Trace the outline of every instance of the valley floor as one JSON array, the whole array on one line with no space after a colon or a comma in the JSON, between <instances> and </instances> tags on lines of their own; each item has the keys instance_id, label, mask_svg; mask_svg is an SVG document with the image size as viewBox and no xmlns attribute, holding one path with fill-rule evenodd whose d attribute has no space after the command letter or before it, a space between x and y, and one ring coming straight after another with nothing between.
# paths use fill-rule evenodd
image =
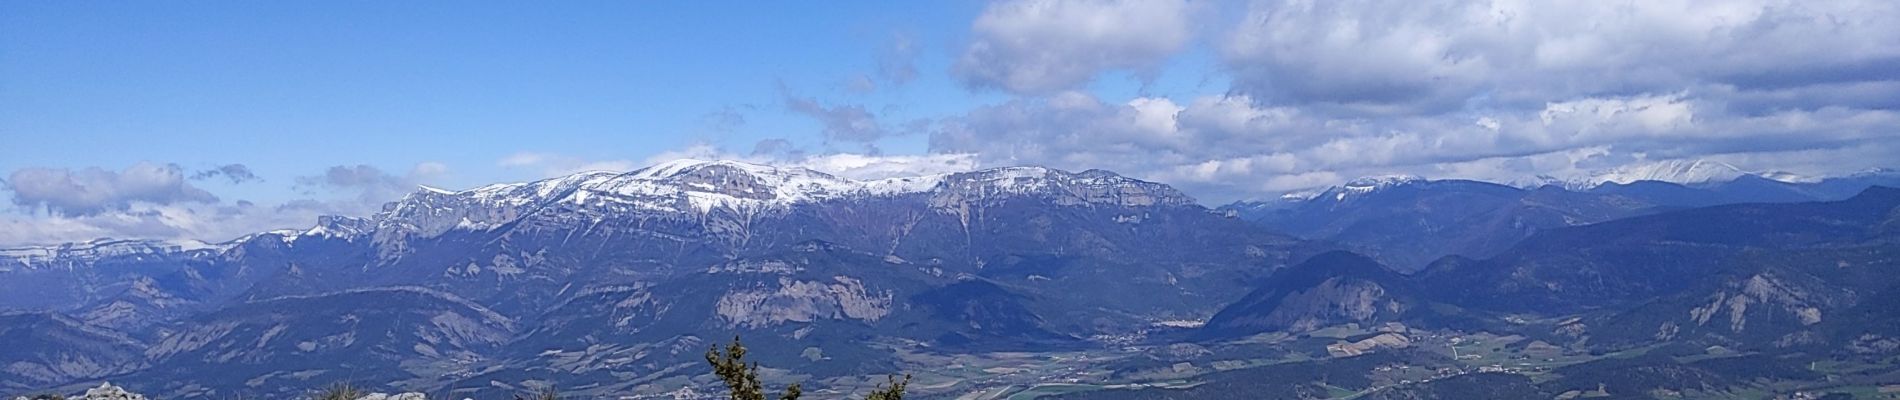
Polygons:
<instances>
[{"instance_id":1,"label":"valley floor","mask_svg":"<svg viewBox=\"0 0 1900 400\"><path fill-rule=\"evenodd\" d=\"M1209 345L1136 345L1092 350L1045 353L991 353L952 355L899 352L919 381L911 388L918 397L962 400L1266 398L1243 390L1258 389L1271 394L1292 386L1300 399L1456 398L1461 399L1514 398L1535 393L1542 398L1570 399L1612 397L1638 387L1639 397L1666 399L1813 398L1839 393L1859 398L1900 398L1900 360L1833 360L1733 351L1717 346L1685 350L1680 345L1660 344L1600 354L1557 346L1525 336L1409 329L1391 326L1369 328L1347 325L1293 335L1275 333ZM1718 376L1711 382L1680 382L1697 387L1669 387L1601 370L1620 368L1650 368L1651 362L1675 365L1721 365L1725 360L1738 362L1712 369ZM1456 395L1445 391L1450 387L1480 379L1500 379L1521 383L1525 392ZM1751 370L1745 364L1766 358L1779 363L1801 363L1777 376ZM1399 338L1403 341L1379 343L1361 351L1352 345L1377 338ZM1210 398L1203 389L1223 390ZM1437 396L1417 397L1418 392L1432 392Z\"/></svg>"}]
</instances>

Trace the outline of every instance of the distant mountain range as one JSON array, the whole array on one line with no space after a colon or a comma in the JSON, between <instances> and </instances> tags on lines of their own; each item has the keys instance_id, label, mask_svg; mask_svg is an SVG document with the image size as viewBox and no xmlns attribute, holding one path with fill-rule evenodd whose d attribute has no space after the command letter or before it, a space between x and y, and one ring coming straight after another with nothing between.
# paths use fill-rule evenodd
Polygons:
<instances>
[{"instance_id":1,"label":"distant mountain range","mask_svg":"<svg viewBox=\"0 0 1900 400\"><path fill-rule=\"evenodd\" d=\"M1202 340L1308 333L1341 326L1378 327L1392 333L1347 338L1327 349L1334 352L1382 348L1395 356L1340 358L1333 362L1298 363L1305 375L1268 366L1207 375L1185 389L1151 388L1089 392L1060 397L1093 399L1225 398L1224 392L1279 392L1290 398L1323 398L1327 388L1362 388L1370 398L1419 398L1502 399L1597 396L1620 398L1755 398L1759 390L1798 391L1814 396L1859 385L1892 386L1900 346L1900 242L1900 189L1876 186L1848 199L1826 202L1737 204L1675 211L1539 232L1494 256L1484 258L1446 257L1411 275L1398 274L1365 257L1343 252L1324 253L1276 273L1239 301L1219 312L1197 334ZM1520 355L1508 359L1471 354L1489 366L1424 381L1380 385L1311 374L1339 374L1355 379L1376 378L1395 365L1459 368L1459 360L1401 360L1392 357L1425 357L1405 339L1427 337L1438 333L1511 332L1486 351ZM1556 357L1577 357L1576 349L1615 356L1539 370ZM1864 366L1866 374L1820 368L1825 362ZM1336 363L1356 359L1375 360L1373 366L1344 367ZM1778 389L1764 382L1789 383Z\"/></svg>"},{"instance_id":2,"label":"distant mountain range","mask_svg":"<svg viewBox=\"0 0 1900 400\"><path fill-rule=\"evenodd\" d=\"M1545 176L1529 182L1520 182L1513 186L1532 188L1551 185L1556 185L1575 190L1584 190L1608 184L1627 184L1645 181L1652 181L1691 185L1716 184L1735 180L1748 175L1786 183L1811 183L1815 178L1777 171L1750 172L1726 163L1704 160L1665 160L1657 162L1632 164L1610 169L1594 171L1585 175L1564 179Z\"/></svg>"},{"instance_id":3,"label":"distant mountain range","mask_svg":"<svg viewBox=\"0 0 1900 400\"><path fill-rule=\"evenodd\" d=\"M59 368L70 359L34 353L0 361L41 366L0 373L5 388L23 389L109 378L162 397L290 393L345 377L418 389L499 390L488 383L537 379L579 383L607 375L671 376L674 381L630 381L593 391L678 389L707 342L742 332L775 365L833 374L878 371L886 343L912 341L945 348L999 349L1078 345L1092 337L1136 334L1164 321L1204 319L1272 270L1317 249L1202 207L1171 187L1096 170L1074 173L1044 168L1003 168L917 178L857 182L809 170L723 161L681 161L625 173L587 173L541 181L453 191L423 188L367 218L327 217L308 230L266 232L219 244L115 241L7 250L0 254L0 304L47 326L107 335L60 334L35 340L71 342L49 347L99 348L97 368Z\"/></svg>"},{"instance_id":4,"label":"distant mountain range","mask_svg":"<svg viewBox=\"0 0 1900 400\"><path fill-rule=\"evenodd\" d=\"M868 377L924 365L949 365L922 394L940 395L1011 387L996 379L1029 374L1014 367L975 367L967 357L1045 357L1112 369L1103 375L1051 369L1045 379L1131 379L1192 373L1201 364L1246 367L1256 362L1207 351L1342 327L1392 326L1316 354L1346 357L1404 347L1423 330L1509 334L1587 352L1684 343L1771 352L1884 356L1896 353L1894 248L1900 227L1900 175L1884 172L1793 182L1748 174L1687 184L1643 180L1529 189L1485 182L1395 177L1358 180L1308 196L1207 208L1170 186L1106 172L1017 167L871 181L852 180L804 169L721 161L678 161L624 173L599 172L458 191L422 188L369 217L326 216L309 229L263 232L226 242L108 240L0 251L0 340L30 345L0 347L0 393L75 389L107 380L159 398L295 395L332 382L349 381L390 389L491 397L554 382L577 397L680 396L707 388L700 354L714 342L742 334L760 362L800 374L817 390L847 390ZM1376 368L1391 362L1446 363L1445 356L1387 354L1314 368ZM1712 164L1692 164L1675 175L1720 177ZM1366 391L1377 385L1360 377L1333 383ZM1288 383L1289 394L1328 388Z\"/></svg>"},{"instance_id":5,"label":"distant mountain range","mask_svg":"<svg viewBox=\"0 0 1900 400\"><path fill-rule=\"evenodd\" d=\"M1900 186L1900 171L1873 170L1841 177L1785 181L1740 171L1724 164L1709 162L1682 162L1659 164L1603 176L1586 185L1560 182L1528 187L1464 180L1432 180L1411 176L1367 177L1329 188L1268 201L1241 201L1218 207L1242 219L1255 222L1271 230L1310 239L1336 242L1409 272L1448 254L1486 258L1541 230L1588 224L1664 211L1735 203L1822 201L1844 199L1872 186Z\"/></svg>"}]
</instances>

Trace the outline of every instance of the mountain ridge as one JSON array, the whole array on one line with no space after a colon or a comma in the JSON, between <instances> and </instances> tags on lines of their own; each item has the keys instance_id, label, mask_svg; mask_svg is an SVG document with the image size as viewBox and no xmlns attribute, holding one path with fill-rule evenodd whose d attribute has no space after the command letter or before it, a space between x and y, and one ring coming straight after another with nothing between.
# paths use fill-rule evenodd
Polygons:
<instances>
[{"instance_id":1,"label":"mountain ridge","mask_svg":"<svg viewBox=\"0 0 1900 400\"><path fill-rule=\"evenodd\" d=\"M1073 172L1031 166L944 174L930 181L851 181L811 172L727 162L678 162L625 173L584 173L546 180L454 191L424 187L368 217L325 217L309 228L256 233L182 257L107 257L66 271L13 269L0 275L0 306L99 316L86 323L113 324L163 350L140 360L169 369L197 370L207 360L251 360L227 373L137 373L113 379L164 396L219 396L255 390L247 382L294 391L300 379L337 376L313 363L293 364L316 375L284 375L268 368L297 353L334 361L366 356L360 375L409 387L496 390L491 380L588 382L605 373L678 378L680 364L694 362L692 351L653 352L660 344L694 347L713 338L742 334L763 348L757 355L770 363L825 374L857 374L887 361L883 347L905 342L937 351L991 351L1086 343L1139 334L1160 321L1198 320L1244 292L1243 285L1315 250L1306 243L1215 213L1170 186L1096 170ZM476 341L434 342L426 349L397 347L400 340L465 337ZM549 355L621 354L641 361L571 360ZM656 390L660 387L638 382L589 390ZM378 309L381 305L410 303L420 309ZM826 357L805 357L806 347L821 348Z\"/></svg>"},{"instance_id":2,"label":"mountain ridge","mask_svg":"<svg viewBox=\"0 0 1900 400\"><path fill-rule=\"evenodd\" d=\"M403 387L474 394L513 390L535 382L612 382L579 388L579 395L656 394L691 385L698 349L709 342L743 334L765 362L827 379L899 369L894 350L962 354L1134 347L1176 336L1217 341L1275 330L1306 344L1321 340L1298 336L1337 326L1379 327L1373 344L1405 346L1419 330L1502 329L1583 348L1549 321L1500 321L1533 305L1573 314L1602 345L1655 340L1614 336L1602 327L1677 325L1682 339L1756 345L1790 334L1841 336L1838 314L1859 311L1870 324L1887 323L1859 298L1887 299L1870 288L1823 285L1847 279L1874 280L1869 268L1837 273L1803 267L1803 261L1837 256L1853 265L1880 265L1884 252L1844 253L1823 245L1893 234L1899 225L1882 205L1900 201L1900 190L1876 187L1832 203L1748 204L1684 209L1664 192L1588 193L1549 187L1529 190L1483 182L1396 177L1367 181L1287 214L1325 239L1299 240L1227 210L1210 210L1170 186L1105 172L1018 167L946 174L932 180L891 183L900 189L859 190L866 184L811 172L723 162L679 162L626 173L592 173L458 191L423 187L369 217L326 216L307 229L262 232L225 243L181 246L131 241L76 248L135 249L79 253L71 268L0 269L0 306L39 312L63 331L119 331L134 344L68 334L126 371L110 379L168 396L282 393L349 376L333 365L362 369L350 374ZM1727 325L1679 318L1713 299L1759 305L1747 312L1712 313L1706 320L1749 319L1746 337ZM1401 253L1360 251L1409 248L1468 249L1470 257L1440 257L1422 271L1387 262ZM1719 270L1763 240L1782 244L1751 269ZM93 369L32 381L30 387L53 387L119 370ZM1631 282L1598 303L1577 297L1597 281ZM1650 309L1625 309L1630 295L1670 296ZM1197 343L1181 343L1156 357L1195 355ZM1753 211L1774 217L1709 226ZM1700 197L1720 191L1664 183ZM17 362L44 363L44 354L19 353ZM1778 227L1809 232L1773 237ZM206 367L222 362L241 365L228 371ZM1673 266L1645 270L1650 261Z\"/></svg>"}]
</instances>

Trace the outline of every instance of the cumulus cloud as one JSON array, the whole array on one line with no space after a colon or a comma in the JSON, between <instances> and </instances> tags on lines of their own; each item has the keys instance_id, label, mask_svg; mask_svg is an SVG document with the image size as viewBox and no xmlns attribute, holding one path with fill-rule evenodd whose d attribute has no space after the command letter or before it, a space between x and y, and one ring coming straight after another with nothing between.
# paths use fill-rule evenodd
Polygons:
<instances>
[{"instance_id":1,"label":"cumulus cloud","mask_svg":"<svg viewBox=\"0 0 1900 400\"><path fill-rule=\"evenodd\" d=\"M1406 173L1436 177L1520 181L1672 159L1730 160L1745 168L1844 172L1878 162L1816 155L1874 155L1900 146L1900 69L1891 68L1900 58L1900 4L1871 1L1803 2L1783 0L1708 1L1669 0L1619 4L1506 0L1348 1L1258 0L1239 8L1241 16L1208 40L1231 86L1226 93L1112 100L1072 91L1104 69L1127 69L1137 63L1101 60L1158 60L1180 50L1165 22L1190 12L1153 12L1161 22L1090 31L1073 21L1113 21L1106 2L997 2L972 27L974 39L953 72L971 84L1031 94L944 119L929 140L932 152L976 155L978 164L1044 164L1066 168L1106 168L1182 186L1204 199L1261 197L1368 175ZM1144 36L1104 44L1083 40L1126 34Z\"/></svg>"},{"instance_id":2,"label":"cumulus cloud","mask_svg":"<svg viewBox=\"0 0 1900 400\"><path fill-rule=\"evenodd\" d=\"M195 203L180 203L164 205L149 203L135 203L125 209L86 215L38 215L0 214L0 247L27 245L43 245L92 240L102 238L139 239L190 239L214 242L230 240L249 234L279 229L297 229L310 227L320 215L365 215L363 208L348 201L297 200L283 205L267 206L245 201L215 204Z\"/></svg>"},{"instance_id":3,"label":"cumulus cloud","mask_svg":"<svg viewBox=\"0 0 1900 400\"><path fill-rule=\"evenodd\" d=\"M1542 108L1442 115L1350 117L1299 107L1264 106L1244 95L1200 96L1180 105L1167 98L1140 98L1113 104L1084 94L1068 93L1044 99L1019 99L952 118L930 138L931 150L938 153L975 154L982 165L1040 164L1073 169L1103 167L1139 177L1180 185L1202 197L1216 200L1251 197L1332 184L1358 176L1408 172L1432 177L1519 181L1546 175L1584 174L1597 167L1655 159L1730 156L1751 153L1858 148L1899 142L1900 112L1855 109L1785 110L1763 115L1738 114L1717 103L1679 93L1588 98L1545 104Z\"/></svg>"},{"instance_id":4,"label":"cumulus cloud","mask_svg":"<svg viewBox=\"0 0 1900 400\"><path fill-rule=\"evenodd\" d=\"M246 166L242 164L228 164L218 167L199 171L191 175L191 180L201 180L217 178L222 178L227 179L233 184L238 184L262 180L262 178L256 175Z\"/></svg>"},{"instance_id":5,"label":"cumulus cloud","mask_svg":"<svg viewBox=\"0 0 1900 400\"><path fill-rule=\"evenodd\" d=\"M112 171L95 167L79 169L55 168L23 168L12 172L4 183L12 194L14 204L33 210L43 210L52 214L81 216L128 209L135 204L215 203L219 198L188 183L183 168L175 164L162 164L141 162L119 171Z\"/></svg>"},{"instance_id":6,"label":"cumulus cloud","mask_svg":"<svg viewBox=\"0 0 1900 400\"><path fill-rule=\"evenodd\" d=\"M1233 75L1235 90L1275 103L1298 103L1364 113L1427 113L1454 110L1476 103L1513 107L1590 97L1674 92L1708 85L1751 90L1840 83L1892 81L1898 74L1890 66L1900 58L1899 7L1890 2L1862 1L1805 2L1782 0L1720 1L1668 0L1610 4L1584 1L1538 2L1510 0L1338 1L1265 0L1253 2L1243 22L1222 39L1221 53Z\"/></svg>"},{"instance_id":7,"label":"cumulus cloud","mask_svg":"<svg viewBox=\"0 0 1900 400\"><path fill-rule=\"evenodd\" d=\"M335 198L316 197L293 200L277 205L262 205L242 200L226 202L201 189L191 186L183 168L173 164L141 163L117 172L96 168L75 169L29 168L14 172L5 182L17 205L48 212L0 213L0 246L52 244L108 238L137 239L192 239L217 242L268 230L309 227L321 215L367 215L380 209L381 203L414 189L416 183L433 180L448 172L440 163L421 163L400 177L366 166L337 166L296 180L298 188L342 195ZM232 178L245 176L248 168L221 167L216 174L193 173L207 179L232 179L236 182L253 180Z\"/></svg>"},{"instance_id":8,"label":"cumulus cloud","mask_svg":"<svg viewBox=\"0 0 1900 400\"><path fill-rule=\"evenodd\" d=\"M862 106L783 94L786 109L817 120L826 143L861 144L869 155L836 154L828 147L813 152L784 139L759 141L748 153L735 154L711 145L694 146L654 157L742 159L867 176L889 176L944 164L946 170L1031 163L1069 169L1104 168L1184 187L1205 200L1263 197L1369 175L1408 173L1444 178L1526 181L1670 159L1702 158L1728 161L1746 168L1836 172L1867 167L1867 156L1900 147L1900 71L1889 67L1900 58L1898 6L1885 2L1704 1L1670 0L1606 6L1590 2L1535 3L1516 0L1434 0L1411 2L1260 0L1235 8L1237 19L1207 23L1203 5L1177 1L1007 0L991 3L971 25L971 39L952 62L951 75L971 88L1000 90L1020 95L914 126L890 124ZM1213 93L1107 99L1080 90L1106 71L1146 71L1198 43L1207 43L1229 89ZM874 143L898 134L929 131L928 154L920 156L878 155ZM881 81L901 82L905 64L880 55L878 73L854 76L858 91L873 91ZM545 157L512 165L562 165L549 171L569 172L586 161ZM657 161L611 161L624 171ZM908 54L900 40L887 54Z\"/></svg>"},{"instance_id":9,"label":"cumulus cloud","mask_svg":"<svg viewBox=\"0 0 1900 400\"><path fill-rule=\"evenodd\" d=\"M1185 0L1018 0L993 2L971 25L973 38L953 66L953 75L972 87L1001 89L1017 93L1044 94L1079 88L1106 70L1146 70L1154 68L1188 44L1192 37L1190 6Z\"/></svg>"}]
</instances>

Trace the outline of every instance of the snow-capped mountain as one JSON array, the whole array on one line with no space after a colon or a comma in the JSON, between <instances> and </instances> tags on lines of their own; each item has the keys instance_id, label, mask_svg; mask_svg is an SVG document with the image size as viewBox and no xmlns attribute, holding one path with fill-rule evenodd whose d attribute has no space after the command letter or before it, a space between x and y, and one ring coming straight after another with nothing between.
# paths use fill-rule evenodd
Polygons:
<instances>
[{"instance_id":1,"label":"snow-capped mountain","mask_svg":"<svg viewBox=\"0 0 1900 400\"><path fill-rule=\"evenodd\" d=\"M164 257L180 255L199 256L214 254L229 247L231 243L215 244L192 240L122 240L106 238L91 241L44 246L34 246L0 249L0 272L18 269L72 268L93 263L103 259L112 258L136 259Z\"/></svg>"},{"instance_id":2,"label":"snow-capped mountain","mask_svg":"<svg viewBox=\"0 0 1900 400\"><path fill-rule=\"evenodd\" d=\"M1749 178L1771 183L1808 186L1827 186L1829 181L1880 181L1899 175L1893 169L1875 168L1845 175L1815 176L1777 170L1749 171L1723 162L1708 160L1678 159L1628 165L1573 174L1550 175L1544 174L1497 180L1481 181L1525 189L1555 187L1570 191L1587 192L1608 185L1625 185L1649 182L1704 188L1722 185ZM1348 201L1369 193L1407 185L1438 180L1410 175L1381 175L1356 178L1336 185L1289 191L1271 200L1243 200L1229 206L1261 207L1276 204L1291 204L1323 199L1335 202ZM1830 192L1819 198L1838 198L1850 195L1867 185L1853 184L1851 190ZM1452 178L1448 180L1470 180Z\"/></svg>"},{"instance_id":3,"label":"snow-capped mountain","mask_svg":"<svg viewBox=\"0 0 1900 400\"><path fill-rule=\"evenodd\" d=\"M965 172L870 180L852 180L804 168L772 166L735 161L676 160L629 172L586 172L533 182L497 184L458 191L423 186L400 200L385 205L383 211L367 217L323 216L309 229L262 232L218 244L187 240L97 240L92 242L0 249L0 270L85 265L106 258L177 256L210 257L252 240L267 239L291 243L310 238L354 240L369 238L381 245L400 248L405 240L438 236L453 230L488 230L514 223L533 213L559 209L593 215L591 221L632 216L682 220L712 225L723 218L747 220L786 212L797 206L834 202L916 197L940 212L958 213L971 206L995 205L1012 199L1034 198L1066 206L1107 206L1120 207L1187 206L1195 204L1192 198L1167 185L1128 178L1101 169L1075 173L1043 167L1004 167Z\"/></svg>"},{"instance_id":4,"label":"snow-capped mountain","mask_svg":"<svg viewBox=\"0 0 1900 400\"><path fill-rule=\"evenodd\" d=\"M1586 177L1580 182L1593 186L1608 183L1626 184L1639 181L1657 181L1681 184L1705 184L1731 181L1749 173L1729 164L1705 160L1668 160L1645 164L1634 164L1596 172Z\"/></svg>"},{"instance_id":5,"label":"snow-capped mountain","mask_svg":"<svg viewBox=\"0 0 1900 400\"><path fill-rule=\"evenodd\" d=\"M781 167L733 161L678 160L627 173L592 172L530 183L493 185L459 192L428 190L421 193L454 196L495 208L513 208L553 201L578 205L625 204L637 210L703 214L721 210L749 212L782 209L796 205L846 199L888 197L918 194L974 199L1008 196L1034 196L1071 202L1127 205L1190 204L1192 199L1165 185L1131 179L1101 169L1074 173L1042 167L1005 167L966 172L859 181L798 167ZM406 201L397 203L397 215Z\"/></svg>"},{"instance_id":6,"label":"snow-capped mountain","mask_svg":"<svg viewBox=\"0 0 1900 400\"><path fill-rule=\"evenodd\" d=\"M1629 184L1646 181L1661 182L1692 186L1704 186L1725 183L1751 176L1777 182L1806 184L1819 182L1824 179L1783 171L1748 171L1730 164L1708 160L1678 159L1627 165L1614 168L1598 170L1567 178L1543 175L1525 179L1518 179L1500 183L1529 189L1551 185L1562 187L1571 190L1584 191L1608 184Z\"/></svg>"},{"instance_id":7,"label":"snow-capped mountain","mask_svg":"<svg viewBox=\"0 0 1900 400\"><path fill-rule=\"evenodd\" d=\"M1323 199L1327 201L1342 202L1378 191L1411 184L1426 182L1427 180L1419 176L1402 174L1369 176L1352 179L1342 184L1327 187L1288 192L1278 197L1274 200L1281 203L1297 203Z\"/></svg>"},{"instance_id":8,"label":"snow-capped mountain","mask_svg":"<svg viewBox=\"0 0 1900 400\"><path fill-rule=\"evenodd\" d=\"M295 361L382 360L345 371L349 378L431 388L521 381L521 371L567 371L548 378L577 384L599 374L676 375L708 338L741 332L764 348L803 349L820 342L827 356L816 361L794 353L760 355L776 364L815 369L885 361L865 338L885 337L940 346L992 346L1029 341L1071 342L1098 335L1127 335L1161 321L1204 317L1301 250L1304 243L1209 211L1169 185L1130 179L1102 169L1074 172L1039 167L1011 167L892 179L856 180L804 169L721 161L682 160L629 172L590 172L537 181L452 190L422 187L367 217L324 217L308 228L261 232L221 244L80 244L0 252L0 309L45 312L125 333L140 342L144 371L122 379L168 397L220 397L262 386L292 393L312 381L338 377L263 376L275 371L311 369ZM425 359L446 370L417 374L405 358ZM621 354L607 358L563 361L548 354ZM632 380L625 387L599 387L596 394L649 390ZM412 296L388 288L421 288L438 295ZM348 346L371 338L394 338L385 344ZM203 367L202 360L220 360L218 368Z\"/></svg>"},{"instance_id":9,"label":"snow-capped mountain","mask_svg":"<svg viewBox=\"0 0 1900 400\"><path fill-rule=\"evenodd\" d=\"M876 196L917 191L936 182L918 179L865 182L852 181L802 168L783 168L732 161L678 160L627 173L589 172L534 182L490 185L463 191L450 191L426 187L388 206L374 218L381 230L394 229L423 236L433 236L454 228L487 229L511 222L536 209L558 206L613 209L617 211L683 215L703 215L719 211L749 214L785 209L790 206L856 196Z\"/></svg>"},{"instance_id":10,"label":"snow-capped mountain","mask_svg":"<svg viewBox=\"0 0 1900 400\"><path fill-rule=\"evenodd\" d=\"M1065 205L1153 206L1194 204L1193 199L1167 185L1136 180L1098 169L1076 173L1041 167L1005 167L967 172L872 180L852 180L804 168L771 166L734 161L679 160L625 173L589 172L535 182L491 185L462 191L450 191L426 187L385 207L384 211L372 217L376 232L386 235L432 237L452 229L489 229L508 224L540 209L561 208L599 215L639 215L694 220L725 218L749 219L786 212L796 206L841 201L920 196L939 209L950 209L966 203L982 203L1022 197L1037 198Z\"/></svg>"},{"instance_id":11,"label":"snow-capped mountain","mask_svg":"<svg viewBox=\"0 0 1900 400\"><path fill-rule=\"evenodd\" d=\"M1566 177L1543 175L1499 181L1494 183L1526 189L1555 186L1574 191L1587 191L1605 184L1626 184L1644 181L1665 182L1684 185L1704 185L1728 182L1744 176L1753 175L1780 182L1801 183L1816 182L1814 178L1783 172L1772 172L1751 173L1726 163L1704 160L1667 160L1652 163L1627 165L1622 167L1594 171L1576 176ZM1394 174L1361 177L1350 180L1338 185L1288 192L1275 200L1285 203L1293 203L1320 200L1344 202L1375 192L1401 186L1431 181L1415 175Z\"/></svg>"},{"instance_id":12,"label":"snow-capped mountain","mask_svg":"<svg viewBox=\"0 0 1900 400\"><path fill-rule=\"evenodd\" d=\"M1574 191L1586 191L1608 184L1627 184L1649 181L1691 186L1704 186L1725 183L1749 176L1757 177L1771 181L1795 184L1813 184L1829 179L1776 170L1748 171L1727 163L1707 160L1666 160L1598 170L1572 175L1539 175L1492 181L1499 184L1527 189L1554 186ZM1357 178L1340 185L1288 192L1279 199L1283 201L1303 201L1332 195L1337 200L1350 197L1352 193L1361 193L1428 180L1410 175L1390 175ZM1882 169L1874 169L1845 177L1883 174Z\"/></svg>"},{"instance_id":13,"label":"snow-capped mountain","mask_svg":"<svg viewBox=\"0 0 1900 400\"><path fill-rule=\"evenodd\" d=\"M1230 215L1262 224L1274 230L1312 239L1323 239L1360 247L1356 250L1404 268L1415 268L1446 255L1483 256L1502 249L1541 230L1601 222L1666 209L1740 203L1789 202L1843 199L1875 185L1894 185L1900 177L1877 170L1849 176L1820 180L1788 174L1744 172L1735 166L1711 161L1668 161L1606 171L1584 178L1568 179L1546 176L1500 184L1457 179L1431 180L1404 175L1367 177L1322 189L1290 193L1276 200L1233 203L1220 207Z\"/></svg>"},{"instance_id":14,"label":"snow-capped mountain","mask_svg":"<svg viewBox=\"0 0 1900 400\"><path fill-rule=\"evenodd\" d=\"M1767 170L1754 173L1756 175L1774 181L1788 183L1818 183L1826 178L1804 175L1791 172L1775 170Z\"/></svg>"},{"instance_id":15,"label":"snow-capped mountain","mask_svg":"<svg viewBox=\"0 0 1900 400\"><path fill-rule=\"evenodd\" d=\"M100 368L38 378L0 377L24 389L52 388L103 375L164 398L289 397L337 380L380 382L397 389L467 393L478 399L545 382L577 390L577 398L659 395L693 383L701 351L714 341L742 333L764 363L810 374L813 384L899 369L891 345L944 353L1017 351L1026 348L1123 346L1161 323L1189 321L1232 327L1258 313L1272 327L1314 327L1331 322L1379 322L1416 314L1365 308L1369 299L1411 310L1424 292L1362 260L1284 269L1329 250L1352 248L1394 269L1418 269L1454 253L1470 261L1505 252L1547 232L1680 206L1644 200L1641 185L1625 194L1519 188L1483 182L1392 176L1359 179L1307 196L1257 219L1212 212L1172 187L1107 172L1015 167L893 179L855 180L803 169L721 161L677 161L629 172L599 172L460 190L422 187L371 216L322 218L309 228L262 232L222 244L110 241L0 251L0 308L37 315L24 321L49 328L23 331L27 343L92 342ZM73 365L39 347L0 353L0 365ZM1869 223L1891 220L1884 200L1865 209ZM1700 194L1726 195L1716 188L1657 184ZM1210 321L1223 309L1248 296L1237 315ZM110 335L66 335L76 326ZM958 383L932 394L971 392ZM1838 192L1885 177L1838 184Z\"/></svg>"},{"instance_id":16,"label":"snow-capped mountain","mask_svg":"<svg viewBox=\"0 0 1900 400\"><path fill-rule=\"evenodd\" d=\"M1342 185L1336 186L1321 194L1316 198L1329 198L1335 201L1344 201L1377 191L1384 190L1396 187L1424 182L1423 178L1412 175L1383 175L1357 178L1349 181Z\"/></svg>"},{"instance_id":17,"label":"snow-capped mountain","mask_svg":"<svg viewBox=\"0 0 1900 400\"><path fill-rule=\"evenodd\" d=\"M1390 189L1431 182L1424 178L1412 175L1392 174L1356 178L1339 185L1289 192L1270 200L1258 201L1238 201L1218 207L1227 215L1247 220L1257 220L1265 216L1301 207L1311 207L1317 205L1327 208L1339 207Z\"/></svg>"}]
</instances>

